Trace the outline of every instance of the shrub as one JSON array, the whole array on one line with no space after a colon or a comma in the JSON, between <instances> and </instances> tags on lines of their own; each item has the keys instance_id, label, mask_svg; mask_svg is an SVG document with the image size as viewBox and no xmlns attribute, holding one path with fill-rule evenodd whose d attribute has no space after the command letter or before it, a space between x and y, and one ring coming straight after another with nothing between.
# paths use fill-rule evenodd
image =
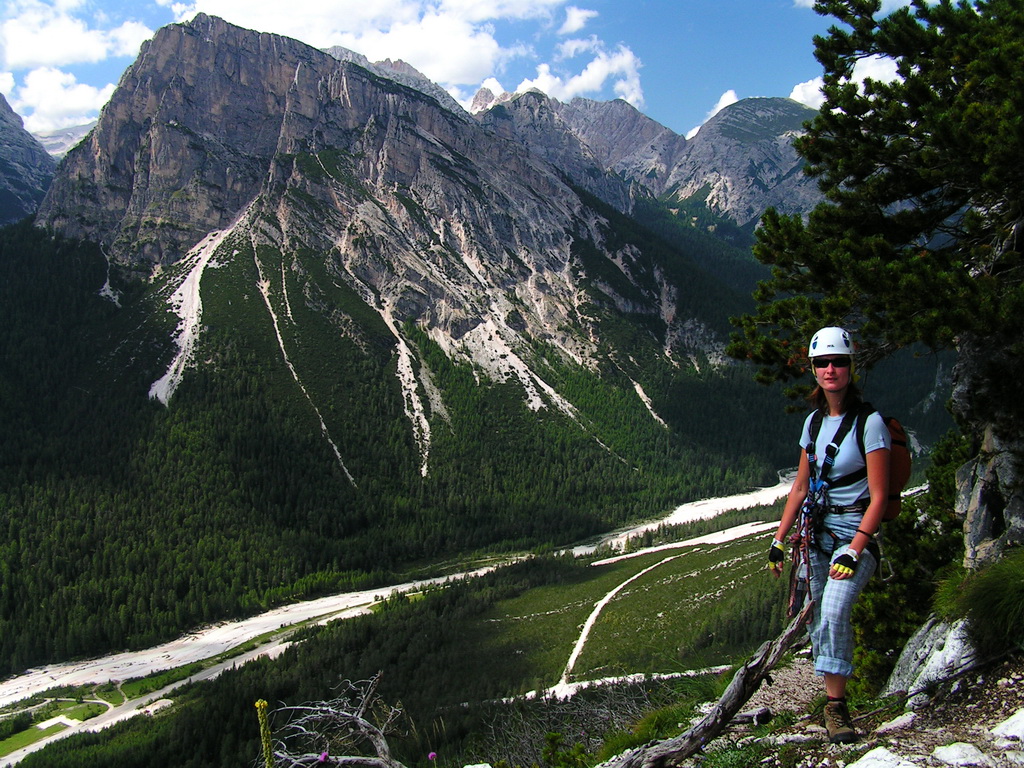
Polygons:
<instances>
[{"instance_id":1,"label":"shrub","mask_svg":"<svg viewBox=\"0 0 1024 768\"><path fill-rule=\"evenodd\" d=\"M947 581L942 591L947 618L966 618L968 622L968 633L981 658L995 657L1009 650L1021 647L1021 639L1024 634L1024 548L1014 548L1006 553L1000 560L958 582L955 577Z\"/></svg>"},{"instance_id":2,"label":"shrub","mask_svg":"<svg viewBox=\"0 0 1024 768\"><path fill-rule=\"evenodd\" d=\"M956 495L955 472L970 456L969 442L957 433L950 433L937 444L932 454L932 463L927 472L928 492L905 501L900 517L881 526L882 560L879 571L868 584L854 610L856 645L854 664L857 672L851 683L851 695L872 697L883 687L908 639L926 619L933 602L939 577L962 559L963 538L962 523L953 513Z\"/></svg>"}]
</instances>

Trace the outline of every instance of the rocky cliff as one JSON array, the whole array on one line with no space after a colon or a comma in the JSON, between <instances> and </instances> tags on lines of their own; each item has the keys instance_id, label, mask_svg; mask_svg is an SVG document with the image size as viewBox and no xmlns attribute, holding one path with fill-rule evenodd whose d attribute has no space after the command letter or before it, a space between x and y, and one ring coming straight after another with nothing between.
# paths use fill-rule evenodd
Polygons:
<instances>
[{"instance_id":1,"label":"rocky cliff","mask_svg":"<svg viewBox=\"0 0 1024 768\"><path fill-rule=\"evenodd\" d=\"M534 154L545 159L579 186L621 211L628 211L630 206L630 185L626 179L617 175L609 162L608 144L613 140L611 133L604 135L598 133L588 136L586 132L577 130L562 104L537 91L531 91L513 97L479 114L481 124L504 138L527 147Z\"/></svg>"},{"instance_id":2,"label":"rocky cliff","mask_svg":"<svg viewBox=\"0 0 1024 768\"><path fill-rule=\"evenodd\" d=\"M783 213L807 213L822 199L815 182L803 174L803 163L793 148L792 140L802 129L803 123L813 118L815 111L789 99L759 98L742 100L724 109L706 123L688 144L684 156L671 169L663 187L677 199L695 198L703 200L711 210L731 218L741 225L754 225L766 208L773 207Z\"/></svg>"},{"instance_id":3,"label":"rocky cliff","mask_svg":"<svg viewBox=\"0 0 1024 768\"><path fill-rule=\"evenodd\" d=\"M396 64L367 66L356 56L323 52L287 38L245 30L201 14L193 22L161 28L128 70L90 135L68 153L40 211L39 223L66 234L102 242L111 261L146 274L174 265L213 232L219 240L236 236L287 255L304 249L322 254L331 279L349 286L400 338L402 323L414 321L451 355L469 358L500 380L516 379L538 403L546 387L522 358L536 339L552 344L569 360L590 365L602 340L595 325L604 312L621 312L651 318L669 358L698 359L717 345L701 318L680 309L686 294L631 243L611 235L608 220L583 200L565 178L592 178L587 187L625 208L629 185L606 171L568 131L552 129L564 151L535 152L536 146L493 122L483 124L427 93L415 74ZM531 125L560 121L546 97L527 95L514 108L533 111ZM415 89L382 74L386 70L415 80Z\"/></svg>"},{"instance_id":4,"label":"rocky cliff","mask_svg":"<svg viewBox=\"0 0 1024 768\"><path fill-rule=\"evenodd\" d=\"M21 118L12 110L4 97L0 94L0 225L18 221L34 213L45 195L53 176L56 163L37 140L25 129Z\"/></svg>"},{"instance_id":5,"label":"rocky cliff","mask_svg":"<svg viewBox=\"0 0 1024 768\"><path fill-rule=\"evenodd\" d=\"M821 198L814 181L802 175L803 163L792 147L792 139L801 132L803 123L814 116L815 111L789 99L765 98L743 100L722 110L690 141L647 117L624 101L599 102L577 98L565 104L536 92L494 99L493 94L478 94L479 105L491 105L476 114L483 124L524 144L565 171L574 182L624 211L629 209L629 196L621 190L621 181L640 186L652 195L701 202L718 215L731 219L741 226L755 226L764 210L771 206L785 213L807 213Z\"/></svg>"},{"instance_id":6,"label":"rocky cliff","mask_svg":"<svg viewBox=\"0 0 1024 768\"><path fill-rule=\"evenodd\" d=\"M559 110L563 120L591 149L605 167L624 177L642 185L656 195L663 194L670 173L682 160L688 150L688 144L684 138L648 117L623 100L601 102L575 97L571 102L560 105Z\"/></svg>"},{"instance_id":7,"label":"rocky cliff","mask_svg":"<svg viewBox=\"0 0 1024 768\"><path fill-rule=\"evenodd\" d=\"M64 172L58 177L40 211L39 222L69 235L101 241L116 261L148 266L173 263L210 231L227 226L259 192L279 140L285 115L291 110L299 79L314 63L335 62L329 55L277 36L245 33L217 20L201 16L192 24L165 28L143 46L136 62L127 69L92 133L66 156Z\"/></svg>"}]
</instances>

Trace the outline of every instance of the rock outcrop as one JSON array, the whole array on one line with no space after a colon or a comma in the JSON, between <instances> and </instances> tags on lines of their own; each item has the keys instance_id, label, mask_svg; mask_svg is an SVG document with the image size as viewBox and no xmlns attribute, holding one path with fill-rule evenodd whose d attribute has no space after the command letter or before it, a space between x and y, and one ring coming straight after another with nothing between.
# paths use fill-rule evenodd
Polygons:
<instances>
[{"instance_id":1,"label":"rock outcrop","mask_svg":"<svg viewBox=\"0 0 1024 768\"><path fill-rule=\"evenodd\" d=\"M462 107L449 93L406 62L400 60L394 61L388 59L372 63L366 56L339 46L335 46L325 50L329 54L340 61L350 61L382 77L388 78L408 87L418 90L436 100L439 104L455 114L468 117Z\"/></svg>"},{"instance_id":2,"label":"rock outcrop","mask_svg":"<svg viewBox=\"0 0 1024 768\"><path fill-rule=\"evenodd\" d=\"M483 126L506 139L528 147L530 152L548 161L576 184L620 211L628 211L630 207L630 184L611 169L607 157L599 157L589 142L565 118L564 105L538 91L531 91L516 96L481 113L478 118Z\"/></svg>"},{"instance_id":3,"label":"rock outcrop","mask_svg":"<svg viewBox=\"0 0 1024 768\"><path fill-rule=\"evenodd\" d=\"M904 693L908 695L911 707L927 701L929 690L938 683L955 676L971 668L978 660L967 636L965 622L959 621L951 624L931 617L907 642L882 694L888 696Z\"/></svg>"},{"instance_id":4,"label":"rock outcrop","mask_svg":"<svg viewBox=\"0 0 1024 768\"><path fill-rule=\"evenodd\" d=\"M1021 464L1024 448L1019 442L1002 438L990 427L985 430L979 455L959 469L956 477L958 494L956 512L964 521L965 547L964 565L969 570L978 570L998 560L1007 548L1024 544L1024 491L1022 487Z\"/></svg>"},{"instance_id":5,"label":"rock outcrop","mask_svg":"<svg viewBox=\"0 0 1024 768\"><path fill-rule=\"evenodd\" d=\"M1024 406L1017 392L1020 362L1016 339L980 338L966 335L960 339L957 362L953 372L952 410L960 422L980 437L980 451L974 459L959 469L956 477L958 494L956 512L965 522L965 568L977 570L999 559L1006 548L1024 544L1024 448L1019 437L1024 427Z\"/></svg>"},{"instance_id":6,"label":"rock outcrop","mask_svg":"<svg viewBox=\"0 0 1024 768\"><path fill-rule=\"evenodd\" d=\"M166 26L142 46L138 59L127 69L92 133L65 157L64 171L56 180L40 210L39 223L73 236L100 241L117 262L149 266L173 263L211 231L226 227L259 192L278 145L285 116L298 108L291 100L306 98L296 87L302 76L336 59L300 43L274 35L246 33L217 19L200 15L190 24Z\"/></svg>"}]
</instances>

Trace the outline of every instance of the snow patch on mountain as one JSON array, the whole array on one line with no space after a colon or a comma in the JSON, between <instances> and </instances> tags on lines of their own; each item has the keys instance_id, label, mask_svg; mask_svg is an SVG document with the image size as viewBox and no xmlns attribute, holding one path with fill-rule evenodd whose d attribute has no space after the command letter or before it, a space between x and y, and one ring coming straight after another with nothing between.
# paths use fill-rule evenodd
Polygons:
<instances>
[{"instance_id":1,"label":"snow patch on mountain","mask_svg":"<svg viewBox=\"0 0 1024 768\"><path fill-rule=\"evenodd\" d=\"M226 229L212 232L186 255L182 262L187 272L185 278L168 299L171 309L180 318L175 339L178 352L165 374L151 385L149 396L167 405L181 381L187 367L192 363L195 346L201 328L202 302L200 287L203 272L209 264L215 252L232 228Z\"/></svg>"},{"instance_id":2,"label":"snow patch on mountain","mask_svg":"<svg viewBox=\"0 0 1024 768\"><path fill-rule=\"evenodd\" d=\"M667 424L656 412L653 407L652 402L641 385L637 382L631 380L635 390L643 403L655 420L664 427L668 428Z\"/></svg>"},{"instance_id":3,"label":"snow patch on mountain","mask_svg":"<svg viewBox=\"0 0 1024 768\"><path fill-rule=\"evenodd\" d=\"M417 379L413 363L414 357L408 344L397 332L391 321L389 325L397 338L398 360L398 374L402 387L405 412L412 425L414 437L420 448L421 462L420 472L423 477L427 477L431 442L431 429L424 405L419 395L417 387Z\"/></svg>"}]
</instances>

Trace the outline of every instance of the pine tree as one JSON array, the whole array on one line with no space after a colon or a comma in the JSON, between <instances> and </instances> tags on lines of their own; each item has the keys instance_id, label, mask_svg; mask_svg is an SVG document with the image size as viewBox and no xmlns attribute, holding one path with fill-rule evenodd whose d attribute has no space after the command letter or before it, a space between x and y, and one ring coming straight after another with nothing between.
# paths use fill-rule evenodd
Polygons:
<instances>
[{"instance_id":1,"label":"pine tree","mask_svg":"<svg viewBox=\"0 0 1024 768\"><path fill-rule=\"evenodd\" d=\"M1024 434L1024 408L1020 382L1024 366L1024 293L1019 239L1024 196L1024 7L1016 0L913 0L913 4L882 17L880 0L819 0L815 10L838 20L825 36L816 38L816 55L824 70L824 105L796 146L826 198L806 219L768 212L758 232L754 255L772 269L772 277L758 286L756 312L733 320L740 329L729 351L757 362L761 381L793 381L804 373L806 341L816 328L833 323L854 331L862 346L860 360L870 364L900 348L923 342L934 349L956 349L961 361L974 361L971 385L955 405L958 416L979 432L987 426L1012 439ZM853 80L855 64L875 56L894 61L898 76L890 82Z\"/></svg>"}]
</instances>

